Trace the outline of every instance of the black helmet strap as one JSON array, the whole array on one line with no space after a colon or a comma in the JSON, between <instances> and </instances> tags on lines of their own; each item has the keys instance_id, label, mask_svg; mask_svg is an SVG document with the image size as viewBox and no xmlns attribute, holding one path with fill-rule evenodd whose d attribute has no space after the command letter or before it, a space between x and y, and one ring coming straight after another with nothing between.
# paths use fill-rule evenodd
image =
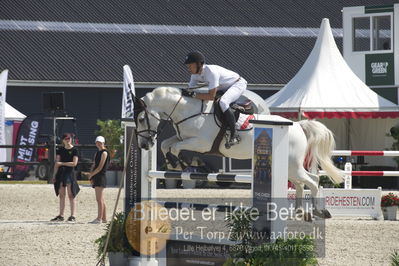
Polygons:
<instances>
[{"instance_id":1,"label":"black helmet strap","mask_svg":"<svg viewBox=\"0 0 399 266\"><path fill-rule=\"evenodd\" d=\"M201 62L197 62L196 65L196 70L195 74L199 74L201 70L204 63Z\"/></svg>"}]
</instances>

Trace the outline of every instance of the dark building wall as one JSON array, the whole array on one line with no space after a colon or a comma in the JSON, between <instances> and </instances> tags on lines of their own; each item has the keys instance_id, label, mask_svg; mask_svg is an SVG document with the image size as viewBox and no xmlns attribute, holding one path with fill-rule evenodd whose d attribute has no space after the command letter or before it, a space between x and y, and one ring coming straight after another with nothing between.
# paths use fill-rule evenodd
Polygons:
<instances>
[{"instance_id":1,"label":"dark building wall","mask_svg":"<svg viewBox=\"0 0 399 266\"><path fill-rule=\"evenodd\" d=\"M78 87L80 88L70 87L59 88L51 87L16 87L9 86L7 89L7 102L18 110L26 115L43 112L43 92L64 92L66 115L77 118L77 126L79 139L83 143L92 143L95 136L96 124L97 119L105 120L106 119L120 119L121 112L122 92L122 88L98 88ZM255 91L263 98L267 98L276 91ZM138 97L144 96L148 92L152 89L141 89L135 89ZM66 131L69 129L68 125L64 125Z\"/></svg>"},{"instance_id":2,"label":"dark building wall","mask_svg":"<svg viewBox=\"0 0 399 266\"><path fill-rule=\"evenodd\" d=\"M18 110L26 115L43 112L43 92L64 92L66 114L77 119L76 123L77 127L77 134L81 143L88 144L92 144L95 138L95 132L97 129L96 120L99 119L103 120L108 119L120 119L121 112L122 88L71 88L37 87L8 87L7 89L7 102ZM66 122L60 123L60 131L72 131L72 123ZM137 89L138 96L142 96L148 90L142 89ZM49 129L45 129L44 132L48 132Z\"/></svg>"},{"instance_id":3,"label":"dark building wall","mask_svg":"<svg viewBox=\"0 0 399 266\"><path fill-rule=\"evenodd\" d=\"M96 136L95 132L98 128L96 124L97 119L105 120L108 119L120 119L121 114L122 88L95 88L81 87L77 88L73 87L65 87L61 88L49 87L15 87L9 86L7 89L7 102L18 110L26 115L44 112L43 107L43 92L64 92L65 102L65 111L68 116L76 118L76 123L77 135L81 144L93 144ZM60 121L58 124L58 136L61 136L63 132L74 132L73 124L71 121L65 122ZM212 156L204 156L204 160L214 169L222 168L221 161ZM171 125L164 128L164 132L159 135L159 144L163 140L175 134ZM40 134L52 134L52 125L51 120L46 120ZM241 162L235 159L235 169L247 168L250 164L246 161ZM260 91L253 91L257 93L263 98L267 98L277 91ZM153 89L136 88L137 97L141 97ZM86 156L91 156L93 152L91 149L84 154ZM158 159L161 166L163 163L163 159L160 155Z\"/></svg>"}]
</instances>

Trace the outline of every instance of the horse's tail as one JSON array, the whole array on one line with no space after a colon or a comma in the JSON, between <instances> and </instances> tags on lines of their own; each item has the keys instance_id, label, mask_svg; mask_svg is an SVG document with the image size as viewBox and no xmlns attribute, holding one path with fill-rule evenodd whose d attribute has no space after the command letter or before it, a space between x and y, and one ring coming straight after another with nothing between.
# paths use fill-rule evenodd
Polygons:
<instances>
[{"instance_id":1,"label":"horse's tail","mask_svg":"<svg viewBox=\"0 0 399 266\"><path fill-rule=\"evenodd\" d=\"M322 169L326 171L329 177L333 182L338 184L344 181L343 177L338 168L336 168L331 159L331 153L335 146L335 142L333 134L328 128L321 123L317 121L311 120L303 120L299 122L302 128L305 133L308 142L307 147L308 165L320 165Z\"/></svg>"}]
</instances>

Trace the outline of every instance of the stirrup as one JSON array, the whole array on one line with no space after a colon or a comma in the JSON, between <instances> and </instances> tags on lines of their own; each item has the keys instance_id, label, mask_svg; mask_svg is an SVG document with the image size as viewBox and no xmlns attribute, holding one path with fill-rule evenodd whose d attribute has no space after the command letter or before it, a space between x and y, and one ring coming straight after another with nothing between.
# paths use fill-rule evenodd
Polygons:
<instances>
[{"instance_id":1,"label":"stirrup","mask_svg":"<svg viewBox=\"0 0 399 266\"><path fill-rule=\"evenodd\" d=\"M226 141L225 146L226 149L228 149L232 146L240 143L241 139L239 135L237 135L232 138L229 139L231 140Z\"/></svg>"}]
</instances>

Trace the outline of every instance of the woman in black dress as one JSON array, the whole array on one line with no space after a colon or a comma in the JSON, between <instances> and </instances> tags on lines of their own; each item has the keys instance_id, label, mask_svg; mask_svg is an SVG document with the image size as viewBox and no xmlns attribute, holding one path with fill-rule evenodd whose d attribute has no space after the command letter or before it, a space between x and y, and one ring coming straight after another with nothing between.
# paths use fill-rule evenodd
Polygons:
<instances>
[{"instance_id":1,"label":"woman in black dress","mask_svg":"<svg viewBox=\"0 0 399 266\"><path fill-rule=\"evenodd\" d=\"M56 149L56 161L54 167L54 175L52 180L54 183L55 192L58 197L59 195L59 215L50 220L53 221L63 221L64 217L65 203L66 193L68 193L69 203L70 201L71 214L67 221L71 222L75 222L75 215L76 203L75 198L79 191L80 190L73 170L76 166L78 162L78 152L76 148L72 145L72 134L66 133L62 136L62 140L63 146Z\"/></svg>"},{"instance_id":2,"label":"woman in black dress","mask_svg":"<svg viewBox=\"0 0 399 266\"><path fill-rule=\"evenodd\" d=\"M97 136L95 143L98 150L95 155L94 162L94 166L93 164L92 170L89 175L89 179L91 182L94 189L95 189L96 199L98 207L98 217L91 222L96 224L101 222L105 223L107 222L106 215L106 207L104 197L104 189L106 186L106 170L108 166L109 158L109 154L105 147L105 138L101 136Z\"/></svg>"}]
</instances>

